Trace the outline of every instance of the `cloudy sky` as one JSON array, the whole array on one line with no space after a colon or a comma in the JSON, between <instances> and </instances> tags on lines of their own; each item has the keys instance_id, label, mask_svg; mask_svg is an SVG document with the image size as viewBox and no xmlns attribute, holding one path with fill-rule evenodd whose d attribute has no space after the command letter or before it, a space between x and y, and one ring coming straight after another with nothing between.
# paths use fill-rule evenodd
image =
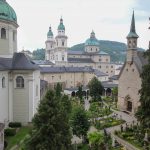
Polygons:
<instances>
[{"instance_id":1,"label":"cloudy sky","mask_svg":"<svg viewBox=\"0 0 150 150\"><path fill-rule=\"evenodd\" d=\"M51 24L54 35L57 35L57 29L59 22L60 17L62 16L64 20L64 24L66 28L66 34L68 37L68 47L83 42L88 38L92 29L94 30L98 39L103 40L107 40L118 41L126 43L126 37L129 31L130 27L131 17L133 9L135 10L136 27L137 33L140 37L139 39L138 46L146 49L148 46L148 42L150 39L150 31L148 31L149 22L148 19L150 15L150 9L148 8L150 5L150 0L6 0L15 10L17 14L19 27L18 30L18 50L22 50L22 48L32 50L39 48L44 48L45 46L46 35Z\"/></svg>"}]
</instances>

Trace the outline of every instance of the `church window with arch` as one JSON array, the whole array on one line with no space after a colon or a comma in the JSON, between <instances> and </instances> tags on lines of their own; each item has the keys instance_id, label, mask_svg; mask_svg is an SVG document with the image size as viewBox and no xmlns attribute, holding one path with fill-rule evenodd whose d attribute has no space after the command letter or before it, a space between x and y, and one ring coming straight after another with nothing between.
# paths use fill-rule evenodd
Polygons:
<instances>
[{"instance_id":1,"label":"church window with arch","mask_svg":"<svg viewBox=\"0 0 150 150\"><path fill-rule=\"evenodd\" d=\"M6 29L5 28L1 28L1 39L6 39Z\"/></svg>"},{"instance_id":2,"label":"church window with arch","mask_svg":"<svg viewBox=\"0 0 150 150\"><path fill-rule=\"evenodd\" d=\"M2 80L2 88L5 88L6 84L5 86L6 83L5 82L5 77L3 77Z\"/></svg>"},{"instance_id":3,"label":"church window with arch","mask_svg":"<svg viewBox=\"0 0 150 150\"><path fill-rule=\"evenodd\" d=\"M21 76L17 76L16 81L16 88L24 88L24 78Z\"/></svg>"}]
</instances>

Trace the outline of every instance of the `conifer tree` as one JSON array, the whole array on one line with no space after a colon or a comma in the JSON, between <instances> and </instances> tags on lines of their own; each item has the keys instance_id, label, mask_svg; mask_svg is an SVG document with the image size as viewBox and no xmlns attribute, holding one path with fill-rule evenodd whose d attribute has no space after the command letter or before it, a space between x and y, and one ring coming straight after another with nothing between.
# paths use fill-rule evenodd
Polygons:
<instances>
[{"instance_id":1,"label":"conifer tree","mask_svg":"<svg viewBox=\"0 0 150 150\"><path fill-rule=\"evenodd\" d=\"M26 148L24 149L31 150L70 150L71 143L71 139L70 128L68 122L69 119L64 110L65 108L61 106L61 97L59 100L54 91L50 91L50 89L46 94L44 98L39 105L38 111L35 115L33 119L33 131L30 137L26 143Z\"/></svg>"},{"instance_id":2,"label":"conifer tree","mask_svg":"<svg viewBox=\"0 0 150 150\"><path fill-rule=\"evenodd\" d=\"M150 49L148 50L144 53L144 57L146 58L148 63L147 64L143 66L143 70L141 74L141 78L142 82L140 92L139 90L140 96L140 105L136 114L137 118L141 123L144 127L150 128Z\"/></svg>"}]
</instances>

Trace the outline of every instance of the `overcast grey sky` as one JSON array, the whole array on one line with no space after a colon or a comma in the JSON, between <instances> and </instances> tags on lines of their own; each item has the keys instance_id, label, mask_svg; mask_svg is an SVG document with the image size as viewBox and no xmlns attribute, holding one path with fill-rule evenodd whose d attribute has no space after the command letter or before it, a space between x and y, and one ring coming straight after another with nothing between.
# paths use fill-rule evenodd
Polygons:
<instances>
[{"instance_id":1,"label":"overcast grey sky","mask_svg":"<svg viewBox=\"0 0 150 150\"><path fill-rule=\"evenodd\" d=\"M137 34L140 36L138 44L139 47L148 48L148 42L150 39L150 31L148 31L149 21L148 23L148 18L150 15L150 10L149 8L150 4L150 0L6 0L15 10L17 14L19 27L18 30L18 51L22 50L22 48L32 50L39 48L45 48L45 42L49 26L51 25L54 35L56 35L60 17L63 16L64 24L66 28L66 34L68 37L68 47L83 42L88 38L92 29L94 30L98 39L103 40L107 40L118 41L126 43L126 37L129 31L130 27L131 18L133 7L135 11L136 27Z\"/></svg>"}]
</instances>

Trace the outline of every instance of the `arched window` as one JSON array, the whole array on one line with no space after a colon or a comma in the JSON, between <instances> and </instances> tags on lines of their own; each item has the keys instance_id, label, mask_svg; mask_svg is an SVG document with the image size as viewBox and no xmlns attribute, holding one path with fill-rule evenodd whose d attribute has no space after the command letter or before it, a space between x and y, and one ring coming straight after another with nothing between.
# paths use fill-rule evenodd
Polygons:
<instances>
[{"instance_id":1,"label":"arched window","mask_svg":"<svg viewBox=\"0 0 150 150\"><path fill-rule=\"evenodd\" d=\"M6 30L7 29L3 28L1 30L1 37L2 39L6 39Z\"/></svg>"},{"instance_id":2,"label":"arched window","mask_svg":"<svg viewBox=\"0 0 150 150\"><path fill-rule=\"evenodd\" d=\"M62 46L64 46L64 41L62 41Z\"/></svg>"},{"instance_id":3,"label":"arched window","mask_svg":"<svg viewBox=\"0 0 150 150\"><path fill-rule=\"evenodd\" d=\"M16 81L16 88L24 88L24 78L21 76L17 76Z\"/></svg>"},{"instance_id":4,"label":"arched window","mask_svg":"<svg viewBox=\"0 0 150 150\"><path fill-rule=\"evenodd\" d=\"M5 77L3 77L2 80L2 88L5 88Z\"/></svg>"}]
</instances>

